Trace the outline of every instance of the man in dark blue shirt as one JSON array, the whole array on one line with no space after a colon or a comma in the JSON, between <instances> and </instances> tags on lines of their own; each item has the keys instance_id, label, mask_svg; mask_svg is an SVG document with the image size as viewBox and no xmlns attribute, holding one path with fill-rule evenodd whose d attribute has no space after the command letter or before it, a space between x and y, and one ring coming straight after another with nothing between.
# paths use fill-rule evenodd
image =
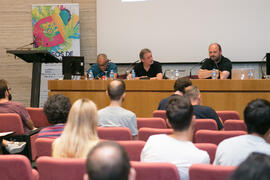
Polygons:
<instances>
[{"instance_id":1,"label":"man in dark blue shirt","mask_svg":"<svg viewBox=\"0 0 270 180\"><path fill-rule=\"evenodd\" d=\"M115 64L109 60L107 58L106 54L99 54L97 57L97 63L92 65L88 70L87 73L88 75L92 69L93 76L97 79L102 78L102 76L106 76L108 77L110 76L110 72L113 71L114 73L114 80L117 76L117 68L116 64ZM106 72L107 74L104 73Z\"/></svg>"},{"instance_id":2,"label":"man in dark blue shirt","mask_svg":"<svg viewBox=\"0 0 270 180\"><path fill-rule=\"evenodd\" d=\"M191 103L193 106L193 113L196 117L196 119L212 119L216 121L217 125L219 130L223 129L223 125L220 119L215 111L215 110L208 106L202 106L201 103L201 98L199 89L195 86L190 86L185 89L185 93L184 95L188 97L190 99Z\"/></svg>"},{"instance_id":3,"label":"man in dark blue shirt","mask_svg":"<svg viewBox=\"0 0 270 180\"><path fill-rule=\"evenodd\" d=\"M170 96L161 100L158 107L158 110L165 110L168 102L171 97L176 96L178 95L183 96L184 92L186 87L193 85L192 84L191 80L187 78L179 78L175 81L174 88L175 93Z\"/></svg>"}]
</instances>

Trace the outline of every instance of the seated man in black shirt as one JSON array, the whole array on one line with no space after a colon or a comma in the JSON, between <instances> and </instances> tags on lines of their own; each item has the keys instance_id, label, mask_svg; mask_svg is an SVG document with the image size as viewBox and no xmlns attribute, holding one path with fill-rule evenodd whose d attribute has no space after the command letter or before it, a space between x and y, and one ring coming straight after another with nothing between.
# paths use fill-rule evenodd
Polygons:
<instances>
[{"instance_id":1,"label":"seated man in black shirt","mask_svg":"<svg viewBox=\"0 0 270 180\"><path fill-rule=\"evenodd\" d=\"M222 55L222 50L220 45L216 43L214 43L209 45L209 58L205 59L198 73L198 77L201 79L206 79L211 78L212 73L213 69L216 69L217 78L224 79L230 79L231 77L231 73L232 65L231 61L223 56Z\"/></svg>"},{"instance_id":2,"label":"seated man in black shirt","mask_svg":"<svg viewBox=\"0 0 270 180\"><path fill-rule=\"evenodd\" d=\"M141 62L135 65L134 69L136 76L141 78L148 77L152 79L161 79L163 78L162 69L161 64L160 66L159 62L153 60L152 53L149 49L142 49L139 55Z\"/></svg>"},{"instance_id":3,"label":"seated man in black shirt","mask_svg":"<svg viewBox=\"0 0 270 180\"><path fill-rule=\"evenodd\" d=\"M184 95L190 99L191 103L193 106L193 113L196 117L196 119L212 119L216 121L217 125L219 130L223 129L223 125L217 114L213 108L206 106L202 106L201 103L201 98L199 89L195 86L190 86L186 88L185 89L185 93Z\"/></svg>"}]
</instances>

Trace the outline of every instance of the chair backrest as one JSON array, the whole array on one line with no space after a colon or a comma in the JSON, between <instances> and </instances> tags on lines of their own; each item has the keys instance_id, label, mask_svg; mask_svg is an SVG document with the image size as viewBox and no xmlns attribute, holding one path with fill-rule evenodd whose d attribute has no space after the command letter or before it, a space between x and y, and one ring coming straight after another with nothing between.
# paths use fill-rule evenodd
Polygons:
<instances>
[{"instance_id":1,"label":"chair backrest","mask_svg":"<svg viewBox=\"0 0 270 180\"><path fill-rule=\"evenodd\" d=\"M152 128L161 128L159 129L167 128L166 122L163 118L157 117L152 117L148 118L136 118L137 120L137 125L138 129L139 129L143 127Z\"/></svg>"},{"instance_id":2,"label":"chair backrest","mask_svg":"<svg viewBox=\"0 0 270 180\"><path fill-rule=\"evenodd\" d=\"M197 143L212 143L217 145L222 141L225 139L237 136L246 134L246 132L244 131L222 131L204 130L200 130L195 133L195 137L194 142Z\"/></svg>"},{"instance_id":3,"label":"chair backrest","mask_svg":"<svg viewBox=\"0 0 270 180\"><path fill-rule=\"evenodd\" d=\"M131 164L131 166L135 168L136 172L136 180L147 180L151 179L156 180L163 180L167 179L172 180L180 180L179 172L178 171L175 165L170 163L162 163L156 162L152 163L146 162L138 162L132 161Z\"/></svg>"},{"instance_id":4,"label":"chair backrest","mask_svg":"<svg viewBox=\"0 0 270 180\"><path fill-rule=\"evenodd\" d=\"M166 110L157 110L153 111L153 117L159 117L165 120L167 119L166 112Z\"/></svg>"},{"instance_id":5,"label":"chair backrest","mask_svg":"<svg viewBox=\"0 0 270 180\"><path fill-rule=\"evenodd\" d=\"M22 121L19 115L15 113L1 113L0 116L0 132L3 132L14 131L16 135L24 134L24 130L23 126Z\"/></svg>"},{"instance_id":6,"label":"chair backrest","mask_svg":"<svg viewBox=\"0 0 270 180\"><path fill-rule=\"evenodd\" d=\"M173 131L173 129L164 129L148 128L141 128L140 130L139 128L138 139L143 141L147 141L148 139L151 135L160 134L171 134Z\"/></svg>"},{"instance_id":7,"label":"chair backrest","mask_svg":"<svg viewBox=\"0 0 270 180\"><path fill-rule=\"evenodd\" d=\"M65 158L56 158L44 156L43 157L39 157L36 162L38 171L39 171L40 180L58 180L62 179L69 180L75 180L79 179L82 180L84 175L86 171L86 160L84 159Z\"/></svg>"},{"instance_id":8,"label":"chair backrest","mask_svg":"<svg viewBox=\"0 0 270 180\"><path fill-rule=\"evenodd\" d=\"M39 175L37 171L33 169L32 168L30 162L25 156L21 155L0 155L0 179L3 180L18 180L16 179L25 180L37 180L39 179Z\"/></svg>"},{"instance_id":9,"label":"chair backrest","mask_svg":"<svg viewBox=\"0 0 270 180\"><path fill-rule=\"evenodd\" d=\"M217 146L216 144L208 143L195 143L195 145L198 149L203 150L207 152L210 158L210 163L212 164L214 161L216 152Z\"/></svg>"},{"instance_id":10,"label":"chair backrest","mask_svg":"<svg viewBox=\"0 0 270 180\"><path fill-rule=\"evenodd\" d=\"M140 158L141 152L145 144L145 141L134 140L132 141L117 141L120 145L124 147L129 157L130 161L140 161Z\"/></svg>"},{"instance_id":11,"label":"chair backrest","mask_svg":"<svg viewBox=\"0 0 270 180\"><path fill-rule=\"evenodd\" d=\"M45 127L53 125L49 123L46 116L45 115L43 111L43 108L38 108L28 107L26 108L30 116L32 121L33 121L35 127Z\"/></svg>"},{"instance_id":12,"label":"chair backrest","mask_svg":"<svg viewBox=\"0 0 270 180\"><path fill-rule=\"evenodd\" d=\"M218 166L207 164L194 164L190 166L189 170L189 174L190 180L225 180L229 179L233 172L236 168L235 166Z\"/></svg>"},{"instance_id":13,"label":"chair backrest","mask_svg":"<svg viewBox=\"0 0 270 180\"><path fill-rule=\"evenodd\" d=\"M196 119L195 122L194 132L195 132L199 130L205 129L206 130L218 130L218 127L216 121L212 119Z\"/></svg>"},{"instance_id":14,"label":"chair backrest","mask_svg":"<svg viewBox=\"0 0 270 180\"><path fill-rule=\"evenodd\" d=\"M126 127L98 127L97 132L98 130L98 135L100 139L111 140L119 141L128 140L132 140L132 135L130 129Z\"/></svg>"},{"instance_id":15,"label":"chair backrest","mask_svg":"<svg viewBox=\"0 0 270 180\"><path fill-rule=\"evenodd\" d=\"M231 131L236 130L240 131L238 130L243 131L247 131L247 129L246 125L243 120L226 120L224 123L224 130L229 131L227 130Z\"/></svg>"},{"instance_id":16,"label":"chair backrest","mask_svg":"<svg viewBox=\"0 0 270 180\"><path fill-rule=\"evenodd\" d=\"M45 138L37 138L35 141L36 148L37 152L37 155L38 157L43 156L52 156L52 143L53 143L55 139Z\"/></svg>"},{"instance_id":17,"label":"chair backrest","mask_svg":"<svg viewBox=\"0 0 270 180\"><path fill-rule=\"evenodd\" d=\"M235 119L240 120L240 117L238 112L236 111L216 111L217 115L220 117L223 122L223 124L226 120L231 119Z\"/></svg>"}]
</instances>

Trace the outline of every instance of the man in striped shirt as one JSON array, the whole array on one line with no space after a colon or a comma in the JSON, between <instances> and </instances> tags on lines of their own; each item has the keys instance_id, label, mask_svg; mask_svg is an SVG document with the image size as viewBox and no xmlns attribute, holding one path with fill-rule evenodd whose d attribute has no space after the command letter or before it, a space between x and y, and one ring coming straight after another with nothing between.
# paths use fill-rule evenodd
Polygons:
<instances>
[{"instance_id":1,"label":"man in striped shirt","mask_svg":"<svg viewBox=\"0 0 270 180\"><path fill-rule=\"evenodd\" d=\"M67 120L68 114L71 107L71 104L69 98L65 97L66 96L59 94L55 94L57 95L50 96L44 105L43 110L48 120L48 122L52 124L52 126L47 127L43 129L39 132L38 138L51 138L55 139L59 137L62 133L64 129L65 124Z\"/></svg>"}]
</instances>

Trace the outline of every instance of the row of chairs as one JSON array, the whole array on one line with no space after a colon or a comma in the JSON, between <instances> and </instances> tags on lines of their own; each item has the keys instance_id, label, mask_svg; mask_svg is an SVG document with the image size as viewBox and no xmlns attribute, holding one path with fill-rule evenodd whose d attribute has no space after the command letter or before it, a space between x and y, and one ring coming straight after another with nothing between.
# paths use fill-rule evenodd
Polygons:
<instances>
[{"instance_id":1,"label":"row of chairs","mask_svg":"<svg viewBox=\"0 0 270 180\"><path fill-rule=\"evenodd\" d=\"M127 153L131 161L140 161L140 158L141 152L146 142L145 141L135 140L133 141L116 141L122 146L123 146ZM36 140L37 154L38 157L43 156L51 156L52 154L52 144L54 140L55 139L43 138L39 138ZM213 163L215 157L217 146L217 145L209 143L195 143L195 146L200 149L206 151L209 155L211 164L212 163Z\"/></svg>"},{"instance_id":2,"label":"row of chairs","mask_svg":"<svg viewBox=\"0 0 270 180\"><path fill-rule=\"evenodd\" d=\"M46 127L51 125L52 124L48 123L47 119L43 112L43 109L41 108L36 108L28 107L26 108L31 118L35 125L35 127ZM238 112L236 111L216 111L218 115L225 124L226 119L227 120L233 119L234 120L240 120L240 117ZM164 110L155 110L153 113L153 117L158 117L163 119L166 120L166 111ZM161 127L156 127L159 128Z\"/></svg>"},{"instance_id":3,"label":"row of chairs","mask_svg":"<svg viewBox=\"0 0 270 180\"><path fill-rule=\"evenodd\" d=\"M37 170L32 169L31 165L28 159L21 155L0 155L0 167L1 169L0 174L1 180L17 180L18 178L21 180L60 180L64 179L66 180L83 179L83 177L86 172L85 159L66 159L47 157L46 156L38 158L36 163L37 165ZM164 180L168 179L173 180L181 180L177 169L175 165L168 163L147 163L135 161L131 161L131 166L135 168L136 172L136 180L144 180L155 179ZM192 164L189 169L190 180L224 180L228 179L236 168L231 166L218 166L206 164Z\"/></svg>"}]
</instances>

